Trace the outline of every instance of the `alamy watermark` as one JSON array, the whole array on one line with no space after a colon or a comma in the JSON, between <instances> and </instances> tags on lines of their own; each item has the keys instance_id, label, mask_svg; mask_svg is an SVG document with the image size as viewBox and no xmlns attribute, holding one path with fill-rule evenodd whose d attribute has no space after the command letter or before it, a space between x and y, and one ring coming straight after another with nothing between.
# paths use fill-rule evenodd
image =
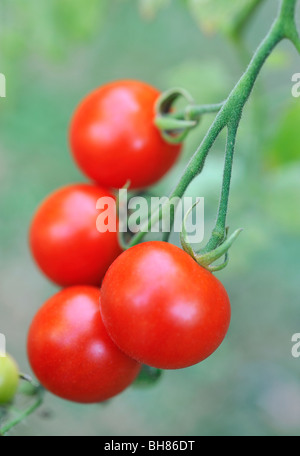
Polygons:
<instances>
[{"instance_id":1,"label":"alamy watermark","mask_svg":"<svg viewBox=\"0 0 300 456\"><path fill-rule=\"evenodd\" d=\"M173 229L176 234L182 231L182 221L188 212L192 212L187 216L185 225L187 236L187 241L193 243L199 243L203 241L204 237L204 197L199 197L195 198L189 197L168 199L168 197L152 197L134 196L128 200L127 189L121 189L116 202L114 198L108 197L102 197L97 202L96 208L101 211L97 219L97 230L102 233L109 232L119 232L124 233L129 232L134 234L140 231L145 232L157 233L161 232L168 233L172 230L172 215L174 212L174 222ZM162 216L160 221L152 222L149 230L148 228L150 217L162 210ZM119 223L117 220L117 213L119 218Z\"/></svg>"},{"instance_id":2,"label":"alamy watermark","mask_svg":"<svg viewBox=\"0 0 300 456\"><path fill-rule=\"evenodd\" d=\"M292 82L296 83L292 86L292 96L295 98L299 98L300 96L300 73L295 73L292 77Z\"/></svg>"},{"instance_id":3,"label":"alamy watermark","mask_svg":"<svg viewBox=\"0 0 300 456\"><path fill-rule=\"evenodd\" d=\"M291 340L293 344L291 352L293 357L297 359L298 358L300 358L300 333L295 333L292 337L292 339Z\"/></svg>"},{"instance_id":4,"label":"alamy watermark","mask_svg":"<svg viewBox=\"0 0 300 456\"><path fill-rule=\"evenodd\" d=\"M6 357L6 339L4 335L5 334L0 333L0 357Z\"/></svg>"},{"instance_id":5,"label":"alamy watermark","mask_svg":"<svg viewBox=\"0 0 300 456\"><path fill-rule=\"evenodd\" d=\"M0 98L5 98L6 96L6 78L4 74L2 73L0 73Z\"/></svg>"}]
</instances>

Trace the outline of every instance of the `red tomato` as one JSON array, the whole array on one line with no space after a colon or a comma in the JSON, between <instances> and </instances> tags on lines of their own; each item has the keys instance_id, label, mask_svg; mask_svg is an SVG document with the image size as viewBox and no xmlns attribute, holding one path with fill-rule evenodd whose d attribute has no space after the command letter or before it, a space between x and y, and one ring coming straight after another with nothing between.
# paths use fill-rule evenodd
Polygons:
<instances>
[{"instance_id":1,"label":"red tomato","mask_svg":"<svg viewBox=\"0 0 300 456\"><path fill-rule=\"evenodd\" d=\"M85 98L77 108L72 119L70 130L70 144L75 160L84 173L99 184L107 187L122 188L130 179L132 188L143 188L153 184L165 175L175 162L181 149L181 145L171 145L163 140L159 131L154 124L155 111L154 106L160 94L158 90L145 83L131 80L113 82L98 88Z\"/></svg>"},{"instance_id":2,"label":"red tomato","mask_svg":"<svg viewBox=\"0 0 300 456\"><path fill-rule=\"evenodd\" d=\"M28 357L34 373L44 387L57 396L71 401L83 403L94 403L103 401L116 395L129 386L140 372L140 365L120 351L109 337L102 321L99 309L100 290L96 288L87 286L76 286L62 290L47 301L36 315L31 325L28 336Z\"/></svg>"},{"instance_id":3,"label":"red tomato","mask_svg":"<svg viewBox=\"0 0 300 456\"><path fill-rule=\"evenodd\" d=\"M121 252L118 241L116 232L110 232L100 233L97 229L96 224L99 213L96 208L97 200L102 197L115 198L108 191L95 185L83 184L65 186L56 191L46 198L37 211L32 222L30 232L30 244L33 255L37 263L46 276L56 283L62 286L79 285L99 285L108 267ZM108 210L111 215L115 208L113 203Z\"/></svg>"},{"instance_id":4,"label":"red tomato","mask_svg":"<svg viewBox=\"0 0 300 456\"><path fill-rule=\"evenodd\" d=\"M158 368L167 369L183 368L196 364L211 355L223 341L229 326L231 313L229 299L225 289L218 279L205 269L201 267L186 253L177 247L167 243L154 241L138 245L122 253L110 267L103 281L101 295L101 311L104 324L115 343L128 355L144 364Z\"/></svg>"}]
</instances>

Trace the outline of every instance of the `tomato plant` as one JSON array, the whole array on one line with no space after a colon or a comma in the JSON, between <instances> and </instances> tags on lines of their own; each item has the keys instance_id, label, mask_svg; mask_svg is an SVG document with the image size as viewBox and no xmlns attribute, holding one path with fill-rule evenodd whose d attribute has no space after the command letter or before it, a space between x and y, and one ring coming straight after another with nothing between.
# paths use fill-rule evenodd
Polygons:
<instances>
[{"instance_id":1,"label":"tomato plant","mask_svg":"<svg viewBox=\"0 0 300 456\"><path fill-rule=\"evenodd\" d=\"M125 353L143 363L158 368L171 369L188 367L205 359L215 351L224 339L230 323L230 302L224 287L211 273L199 265L186 253L177 247L164 242L154 241L140 244L124 252L110 267L104 279L101 294L101 312L104 323L110 335L115 342Z\"/></svg>"},{"instance_id":2,"label":"tomato plant","mask_svg":"<svg viewBox=\"0 0 300 456\"><path fill-rule=\"evenodd\" d=\"M109 337L103 324L99 310L100 291L96 287L82 286L74 286L61 291L48 300L38 312L34 318L28 334L28 355L31 366L35 374L43 386L56 395L68 400L83 403L92 403L104 401L118 394L131 384L140 371L140 365L120 351Z\"/></svg>"},{"instance_id":3,"label":"tomato plant","mask_svg":"<svg viewBox=\"0 0 300 456\"><path fill-rule=\"evenodd\" d=\"M101 233L97 230L96 221L99 213L96 209L97 200L102 197L114 198L112 194L105 189L94 185L86 184L76 184L64 187L55 191L42 202L33 219L30 230L30 244L33 255L37 263L46 276L59 285L66 286L81 284L92 285L99 285L107 269L112 262L121 252L118 242L117 233L109 231ZM111 205L107 211L115 211L115 206Z\"/></svg>"},{"instance_id":4,"label":"tomato plant","mask_svg":"<svg viewBox=\"0 0 300 456\"><path fill-rule=\"evenodd\" d=\"M30 230L31 251L39 267L50 280L66 288L49 299L39 310L33 320L28 333L28 356L32 369L42 385L37 384L26 374L18 374L18 368L9 357L0 360L0 404L11 402L16 392L19 378L27 382L23 394L34 397L36 401L0 429L2 436L42 404L44 387L61 398L79 403L98 403L115 396L134 383L140 386L155 384L162 374L161 369L181 369L197 364L213 354L226 337L231 319L231 304L225 288L212 273L227 267L229 250L241 231L237 229L230 237L227 220L233 161L237 136L244 109L267 58L281 41L289 40L300 53L300 41L296 20L296 0L281 0L278 15L251 60L244 73L225 99L214 104L198 105L184 88L175 88L162 93L147 83L134 80L121 80L105 84L87 95L76 108L70 123L69 140L73 157L84 174L95 183L69 185L54 192L43 201L34 216ZM205 114L216 114L212 124L202 139L173 190L163 202L139 213L138 229L128 233L108 230L104 233L97 231L97 201L105 196L114 200L113 190L127 186L131 189L143 189L156 183L171 169L180 154L182 142ZM215 225L206 245L196 250L187 234L185 217L181 232L182 249L167 242L174 226L176 209L192 181L202 172L207 158L218 138L225 129L227 136L224 157L224 168L220 200ZM245 60L247 56L242 41L242 35L261 0L249 0L238 12L226 32ZM154 233L161 229L162 241L141 242L153 227ZM15 410L13 404L2 407L1 420ZM179 97L184 98L186 104L178 110L173 107ZM127 210L123 227L128 228L131 216ZM209 15L215 16L214 7L208 2ZM115 219L115 203L110 209ZM144 196L150 199L151 195L146 191ZM162 228L166 220L167 230Z\"/></svg>"},{"instance_id":5,"label":"tomato plant","mask_svg":"<svg viewBox=\"0 0 300 456\"><path fill-rule=\"evenodd\" d=\"M12 357L8 355L0 358L0 405L9 403L14 397L17 391L18 386L19 382L19 371L18 367L16 363Z\"/></svg>"},{"instance_id":6,"label":"tomato plant","mask_svg":"<svg viewBox=\"0 0 300 456\"><path fill-rule=\"evenodd\" d=\"M175 162L181 149L181 145L172 145L163 140L159 131L154 124L155 111L154 107L160 93L157 89L143 82L132 80L124 80L110 83L100 87L87 96L76 109L70 127L70 143L74 158L84 173L99 184L107 187L122 188L129 180L131 188L141 188L149 186L162 178Z\"/></svg>"}]
</instances>

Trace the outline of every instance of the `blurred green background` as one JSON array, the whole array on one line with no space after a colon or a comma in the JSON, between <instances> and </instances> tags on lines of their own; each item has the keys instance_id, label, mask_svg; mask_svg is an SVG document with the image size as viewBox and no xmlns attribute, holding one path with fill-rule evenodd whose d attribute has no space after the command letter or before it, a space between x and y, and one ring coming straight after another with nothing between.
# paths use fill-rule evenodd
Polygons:
<instances>
[{"instance_id":1,"label":"blurred green background","mask_svg":"<svg viewBox=\"0 0 300 456\"><path fill-rule=\"evenodd\" d=\"M247 29L243 44L233 44L224 31L234 16L236 7L244 2L210 0L206 2L187 0L166 1L158 0L50 0L43 2L36 0L0 0L0 70L7 78L7 98L0 101L0 331L7 336L7 349L16 359L22 371L30 373L26 355L26 334L36 310L58 289L40 274L31 258L27 241L28 227L36 207L48 193L65 184L85 180L72 162L69 151L67 135L71 114L81 98L97 86L114 79L132 78L144 80L163 90L176 86L186 87L200 104L218 102L226 97L244 70L246 60L266 33L276 12L277 1L266 0ZM291 356L291 336L300 331L299 271L300 243L300 127L300 100L291 97L292 75L299 71L299 56L289 43L283 43L272 56L265 67L245 111L238 138L228 222L232 231L241 226L245 230L232 249L230 264L224 272L218 273L231 298L233 314L231 328L225 341L216 353L206 361L190 369L166 372L156 387L148 389L131 388L106 405L82 406L63 401L49 394L40 410L15 429L11 435L182 435L298 435L300 431L300 361ZM212 150L203 173L189 188L188 195L205 196L206 235L212 227L216 212L222 173L224 142L223 136ZM202 139L213 118L209 115L189 137L182 158L173 171L152 190L159 195L167 195L177 181L184 166Z\"/></svg>"}]
</instances>

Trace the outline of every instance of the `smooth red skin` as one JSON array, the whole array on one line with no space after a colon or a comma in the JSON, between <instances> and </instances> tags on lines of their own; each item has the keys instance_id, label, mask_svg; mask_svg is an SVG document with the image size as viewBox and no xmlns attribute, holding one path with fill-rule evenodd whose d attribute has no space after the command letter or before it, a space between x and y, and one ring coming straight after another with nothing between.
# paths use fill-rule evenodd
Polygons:
<instances>
[{"instance_id":1,"label":"smooth red skin","mask_svg":"<svg viewBox=\"0 0 300 456\"><path fill-rule=\"evenodd\" d=\"M145 83L132 80L125 80L111 83L101 86L86 97L77 108L72 119L70 129L70 143L74 158L81 169L89 178L106 187L121 188L130 180L132 188L142 188L152 185L165 175L175 162L181 150L181 145L171 145L163 140L159 131L154 125L155 109L155 104L160 94L158 90Z\"/></svg>"},{"instance_id":2,"label":"smooth red skin","mask_svg":"<svg viewBox=\"0 0 300 456\"><path fill-rule=\"evenodd\" d=\"M64 187L54 192L44 200L38 209L33 219L30 230L30 245L32 253L38 265L45 275L54 282L62 286L81 285L79 284L100 286L103 276L110 265L121 252L118 242L117 233L111 232L100 233L97 229L96 224L100 211L96 209L96 203L99 197L114 197L109 191L95 185L85 184L77 184ZM111 211L115 209L112 205Z\"/></svg>"},{"instance_id":3,"label":"smooth red skin","mask_svg":"<svg viewBox=\"0 0 300 456\"><path fill-rule=\"evenodd\" d=\"M81 403L97 403L108 399L120 393L132 383L140 371L140 365L120 351L108 335L101 318L99 310L100 290L94 287L77 286L62 290L47 301L34 318L29 331L27 344L29 361L36 376L43 386L52 393L64 399Z\"/></svg>"},{"instance_id":4,"label":"smooth red skin","mask_svg":"<svg viewBox=\"0 0 300 456\"><path fill-rule=\"evenodd\" d=\"M208 271L200 266L186 253L177 247L167 243L154 241L138 245L122 253L110 267L103 281L101 292L101 310L103 321L110 335L117 345L127 354L140 362L157 368L168 369L184 368L203 361L217 349L223 340L229 328L231 314L229 298L221 282Z\"/></svg>"}]
</instances>

